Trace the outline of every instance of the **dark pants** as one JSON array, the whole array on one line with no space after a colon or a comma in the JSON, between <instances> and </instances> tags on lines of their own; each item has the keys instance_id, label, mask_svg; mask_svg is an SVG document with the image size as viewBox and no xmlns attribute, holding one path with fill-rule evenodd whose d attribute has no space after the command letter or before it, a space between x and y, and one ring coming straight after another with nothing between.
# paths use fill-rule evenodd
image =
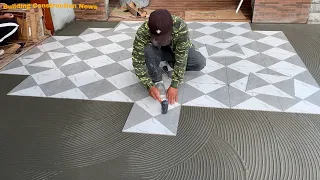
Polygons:
<instances>
[{"instance_id":1,"label":"dark pants","mask_svg":"<svg viewBox=\"0 0 320 180\"><path fill-rule=\"evenodd\" d=\"M175 61L175 56L170 47L168 46L163 47L159 48L154 46L150 44L145 47L145 52L144 50L145 56L146 65L147 67L149 76L150 76L153 81L154 82L158 82L162 80L162 72L163 72L160 66L160 62L163 61L167 61L167 62L173 70L174 69ZM190 48L189 51L187 61L186 71L199 71L203 69L206 65L206 58L199 52L194 49L196 48Z\"/></svg>"},{"instance_id":2,"label":"dark pants","mask_svg":"<svg viewBox=\"0 0 320 180\"><path fill-rule=\"evenodd\" d=\"M18 25L15 19L1 19L0 22L0 45L5 45L7 44L7 40L12 36L16 35L18 29Z\"/></svg>"}]
</instances>

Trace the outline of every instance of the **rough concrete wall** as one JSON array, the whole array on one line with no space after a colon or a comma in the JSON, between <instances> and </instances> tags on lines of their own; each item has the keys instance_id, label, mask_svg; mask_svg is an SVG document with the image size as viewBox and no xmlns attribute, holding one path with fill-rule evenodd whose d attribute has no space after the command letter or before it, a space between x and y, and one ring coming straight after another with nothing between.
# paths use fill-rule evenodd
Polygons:
<instances>
[{"instance_id":1,"label":"rough concrete wall","mask_svg":"<svg viewBox=\"0 0 320 180\"><path fill-rule=\"evenodd\" d=\"M320 24L320 0L312 0L312 2L310 10L309 18L308 23L311 24Z\"/></svg>"}]
</instances>

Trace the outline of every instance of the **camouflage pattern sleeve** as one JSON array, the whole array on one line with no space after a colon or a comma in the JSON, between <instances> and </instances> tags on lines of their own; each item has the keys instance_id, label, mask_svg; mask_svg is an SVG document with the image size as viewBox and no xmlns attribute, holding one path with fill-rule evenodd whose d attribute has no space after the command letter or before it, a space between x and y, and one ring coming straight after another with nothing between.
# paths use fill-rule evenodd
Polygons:
<instances>
[{"instance_id":1,"label":"camouflage pattern sleeve","mask_svg":"<svg viewBox=\"0 0 320 180\"><path fill-rule=\"evenodd\" d=\"M174 40L174 44L176 44L175 53L175 60L176 60L173 72L172 77L171 87L177 88L179 85L183 80L186 68L188 55L189 49L192 45L192 44L189 37L188 28L187 24L180 18L178 17L174 17L175 24L178 26L174 28Z\"/></svg>"},{"instance_id":2,"label":"camouflage pattern sleeve","mask_svg":"<svg viewBox=\"0 0 320 180\"><path fill-rule=\"evenodd\" d=\"M147 24L146 22L141 25L137 31L134 42L133 41L132 61L133 66L136 74L139 80L146 89L150 88L154 85L150 77L148 76L145 62L144 51L145 46L149 43L150 36Z\"/></svg>"}]
</instances>

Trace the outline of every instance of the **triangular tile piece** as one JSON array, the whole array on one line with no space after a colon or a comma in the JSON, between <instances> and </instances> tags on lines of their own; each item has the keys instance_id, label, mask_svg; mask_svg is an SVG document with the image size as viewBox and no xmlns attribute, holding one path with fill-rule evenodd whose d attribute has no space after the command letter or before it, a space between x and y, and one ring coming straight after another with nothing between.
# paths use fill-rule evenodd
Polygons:
<instances>
[{"instance_id":1,"label":"triangular tile piece","mask_svg":"<svg viewBox=\"0 0 320 180\"><path fill-rule=\"evenodd\" d=\"M290 98L278 97L280 103L283 111L285 111L296 104L300 101L302 100L298 98Z\"/></svg>"},{"instance_id":2,"label":"triangular tile piece","mask_svg":"<svg viewBox=\"0 0 320 180\"><path fill-rule=\"evenodd\" d=\"M277 59L266 55L265 54L261 54L261 56L264 62L266 67L268 67L277 63L281 61Z\"/></svg>"},{"instance_id":3,"label":"triangular tile piece","mask_svg":"<svg viewBox=\"0 0 320 180\"><path fill-rule=\"evenodd\" d=\"M261 70L255 73L259 74L269 74L268 70L269 69L265 68Z\"/></svg>"},{"instance_id":4,"label":"triangular tile piece","mask_svg":"<svg viewBox=\"0 0 320 180\"><path fill-rule=\"evenodd\" d=\"M304 63L298 55L294 55L296 56L293 56L284 60L284 61L295 65L303 68L307 68L306 67Z\"/></svg>"},{"instance_id":5,"label":"triangular tile piece","mask_svg":"<svg viewBox=\"0 0 320 180\"><path fill-rule=\"evenodd\" d=\"M290 43L291 42L288 42L279 46L278 47L278 48L289 51L293 53L296 53L295 49L293 47Z\"/></svg>"},{"instance_id":6,"label":"triangular tile piece","mask_svg":"<svg viewBox=\"0 0 320 180\"><path fill-rule=\"evenodd\" d=\"M280 111L282 110L281 104L280 103L278 99L278 97L274 96L267 95L261 94L258 95L254 97L276 108Z\"/></svg>"},{"instance_id":7,"label":"triangular tile piece","mask_svg":"<svg viewBox=\"0 0 320 180\"><path fill-rule=\"evenodd\" d=\"M284 92L288 94L293 97L295 96L295 94L294 79L292 78L287 80L286 80L278 82L279 83L275 83L272 85Z\"/></svg>"},{"instance_id":8,"label":"triangular tile piece","mask_svg":"<svg viewBox=\"0 0 320 180\"><path fill-rule=\"evenodd\" d=\"M58 41L69 39L75 37L73 36L51 36Z\"/></svg>"},{"instance_id":9,"label":"triangular tile piece","mask_svg":"<svg viewBox=\"0 0 320 180\"><path fill-rule=\"evenodd\" d=\"M37 86L37 84L33 78L31 77L33 76L29 76L17 86L12 90L11 90L9 94L12 93L25 89L27 89L31 87Z\"/></svg>"},{"instance_id":10,"label":"triangular tile piece","mask_svg":"<svg viewBox=\"0 0 320 180\"><path fill-rule=\"evenodd\" d=\"M262 74L256 73L257 76L261 78L267 82L271 84L276 83L290 79L291 79L291 77L285 76L272 75L268 74Z\"/></svg>"},{"instance_id":11,"label":"triangular tile piece","mask_svg":"<svg viewBox=\"0 0 320 180\"><path fill-rule=\"evenodd\" d=\"M23 66L23 65L19 59L17 59L13 61L0 70L0 73L2 71L11 69Z\"/></svg>"},{"instance_id":12,"label":"triangular tile piece","mask_svg":"<svg viewBox=\"0 0 320 180\"><path fill-rule=\"evenodd\" d=\"M80 89L76 88L63 92L59 93L49 97L55 98L70 99L88 99L84 93L83 92L82 93Z\"/></svg>"},{"instance_id":13,"label":"triangular tile piece","mask_svg":"<svg viewBox=\"0 0 320 180\"><path fill-rule=\"evenodd\" d=\"M305 71L301 73L294 77L294 78L303 82L310 85L317 87L319 87L319 85L318 84L310 73L309 71Z\"/></svg>"},{"instance_id":14,"label":"triangular tile piece","mask_svg":"<svg viewBox=\"0 0 320 180\"><path fill-rule=\"evenodd\" d=\"M260 50L256 42L254 42L256 41L252 42L243 46L244 47L254 51L260 52Z\"/></svg>"},{"instance_id":15,"label":"triangular tile piece","mask_svg":"<svg viewBox=\"0 0 320 180\"><path fill-rule=\"evenodd\" d=\"M5 74L20 75L30 75L26 68L24 66L20 66L22 67L19 67L3 71L0 71L0 74Z\"/></svg>"},{"instance_id":16,"label":"triangular tile piece","mask_svg":"<svg viewBox=\"0 0 320 180\"><path fill-rule=\"evenodd\" d=\"M250 73L249 76L247 85L246 90L246 91L250 91L250 90L265 86L269 85L270 83L257 76L256 74Z\"/></svg>"},{"instance_id":17,"label":"triangular tile piece","mask_svg":"<svg viewBox=\"0 0 320 180\"><path fill-rule=\"evenodd\" d=\"M123 23L121 23L116 27L115 27L114 31L120 31L123 30L131 28Z\"/></svg>"},{"instance_id":18,"label":"triangular tile piece","mask_svg":"<svg viewBox=\"0 0 320 180\"><path fill-rule=\"evenodd\" d=\"M227 84L228 83L228 79L227 74L226 67L219 69L215 71L209 73L208 75L209 75L220 81L222 81L222 82Z\"/></svg>"},{"instance_id":19,"label":"triangular tile piece","mask_svg":"<svg viewBox=\"0 0 320 180\"><path fill-rule=\"evenodd\" d=\"M191 38L194 39L201 37L206 35L206 34L196 31L192 31L191 34Z\"/></svg>"},{"instance_id":20,"label":"triangular tile piece","mask_svg":"<svg viewBox=\"0 0 320 180\"><path fill-rule=\"evenodd\" d=\"M64 53L68 53L72 54L72 52L66 48L58 48L60 49L56 49L49 51L52 52Z\"/></svg>"},{"instance_id":21,"label":"triangular tile piece","mask_svg":"<svg viewBox=\"0 0 320 180\"><path fill-rule=\"evenodd\" d=\"M211 97L207 95L204 95L200 97L188 102L183 105L187 106L204 107L208 107L225 108L229 108L229 107L216 100Z\"/></svg>"},{"instance_id":22,"label":"triangular tile piece","mask_svg":"<svg viewBox=\"0 0 320 180\"><path fill-rule=\"evenodd\" d=\"M139 133L150 134L167 135L175 136L175 134L173 133L154 118L152 118L148 120L141 123L137 125L132 127L125 130L122 131L124 132Z\"/></svg>"},{"instance_id":23,"label":"triangular tile piece","mask_svg":"<svg viewBox=\"0 0 320 180\"><path fill-rule=\"evenodd\" d=\"M74 54L69 53L66 53L54 52L48 52L49 56L53 59L55 59L64 57L69 56Z\"/></svg>"},{"instance_id":24,"label":"triangular tile piece","mask_svg":"<svg viewBox=\"0 0 320 180\"><path fill-rule=\"evenodd\" d=\"M266 67L265 63L262 58L260 53L258 54L257 54L246 59L251 62L259 65L263 67Z\"/></svg>"},{"instance_id":25,"label":"triangular tile piece","mask_svg":"<svg viewBox=\"0 0 320 180\"><path fill-rule=\"evenodd\" d=\"M242 59L238 57L225 57L225 66L228 66L237 62L241 61Z\"/></svg>"},{"instance_id":26,"label":"triangular tile piece","mask_svg":"<svg viewBox=\"0 0 320 180\"><path fill-rule=\"evenodd\" d=\"M118 90L111 92L107 94L94 98L93 100L104 101L121 102L134 102L131 99L119 90Z\"/></svg>"},{"instance_id":27,"label":"triangular tile piece","mask_svg":"<svg viewBox=\"0 0 320 180\"><path fill-rule=\"evenodd\" d=\"M233 107L233 108L238 109L252 110L269 111L282 111L278 109L258 99L254 97L252 97L252 98Z\"/></svg>"},{"instance_id":28,"label":"triangular tile piece","mask_svg":"<svg viewBox=\"0 0 320 180\"><path fill-rule=\"evenodd\" d=\"M229 91L230 103L231 107L233 107L243 102L244 102L252 97L248 94L237 89L231 86L229 86Z\"/></svg>"},{"instance_id":29,"label":"triangular tile piece","mask_svg":"<svg viewBox=\"0 0 320 180\"><path fill-rule=\"evenodd\" d=\"M82 61L82 60L77 57L78 56L74 56L67 61L67 62L62 65L63 66L64 66L75 63Z\"/></svg>"},{"instance_id":30,"label":"triangular tile piece","mask_svg":"<svg viewBox=\"0 0 320 180\"><path fill-rule=\"evenodd\" d=\"M317 114L319 114L320 110L320 107L313 104L307 101L305 101L303 100L296 104L286 110L286 112L304 113Z\"/></svg>"},{"instance_id":31,"label":"triangular tile piece","mask_svg":"<svg viewBox=\"0 0 320 180\"><path fill-rule=\"evenodd\" d=\"M62 65L68 61L73 57L75 56L68 56L66 57L59 58L54 60L54 64L55 63L57 67L61 67Z\"/></svg>"},{"instance_id":32,"label":"triangular tile piece","mask_svg":"<svg viewBox=\"0 0 320 180\"><path fill-rule=\"evenodd\" d=\"M23 96L27 96L42 97L46 97L45 95L39 86L34 86L32 87L18 91L8 94L8 95Z\"/></svg>"},{"instance_id":33,"label":"triangular tile piece","mask_svg":"<svg viewBox=\"0 0 320 180\"><path fill-rule=\"evenodd\" d=\"M29 64L28 66L44 67L47 68L57 68L55 64L52 60L46 60L48 61L44 61L36 63Z\"/></svg>"},{"instance_id":34,"label":"triangular tile piece","mask_svg":"<svg viewBox=\"0 0 320 180\"><path fill-rule=\"evenodd\" d=\"M26 65L30 63L41 56L42 56L43 53L36 53L38 54L27 55L29 56L24 56L20 58L19 59L23 65Z\"/></svg>"},{"instance_id":35,"label":"triangular tile piece","mask_svg":"<svg viewBox=\"0 0 320 180\"><path fill-rule=\"evenodd\" d=\"M230 107L229 90L227 85L225 86L220 88L214 91L207 94L209 96L223 104L228 107Z\"/></svg>"},{"instance_id":36,"label":"triangular tile piece","mask_svg":"<svg viewBox=\"0 0 320 180\"><path fill-rule=\"evenodd\" d=\"M183 104L193 100L194 99L195 99L203 95L204 95L204 93L200 91L188 84L185 83L181 86L184 86L183 91L183 96L181 100L182 105Z\"/></svg>"},{"instance_id":37,"label":"triangular tile piece","mask_svg":"<svg viewBox=\"0 0 320 180\"><path fill-rule=\"evenodd\" d=\"M32 62L33 63L37 63L49 60L53 60L52 59L49 55L48 53L44 53L39 57L37 58L33 61ZM28 64L31 64L31 61L30 63Z\"/></svg>"},{"instance_id":38,"label":"triangular tile piece","mask_svg":"<svg viewBox=\"0 0 320 180\"><path fill-rule=\"evenodd\" d=\"M258 45L259 49L260 52L264 52L273 48L273 46L268 45L264 43L262 43L258 41L256 41L257 45Z\"/></svg>"},{"instance_id":39,"label":"triangular tile piece","mask_svg":"<svg viewBox=\"0 0 320 180\"><path fill-rule=\"evenodd\" d=\"M209 56L210 56L219 52L222 50L224 49L222 49L214 46L208 45L206 45L207 51Z\"/></svg>"},{"instance_id":40,"label":"triangular tile piece","mask_svg":"<svg viewBox=\"0 0 320 180\"><path fill-rule=\"evenodd\" d=\"M318 87L315 87L305 83L296 79L294 81L295 96L301 98L299 99L304 99L310 96L320 90Z\"/></svg>"},{"instance_id":41,"label":"triangular tile piece","mask_svg":"<svg viewBox=\"0 0 320 180\"><path fill-rule=\"evenodd\" d=\"M25 66L25 67L30 74L30 75L45 71L50 69L52 68L44 67L30 66Z\"/></svg>"},{"instance_id":42,"label":"triangular tile piece","mask_svg":"<svg viewBox=\"0 0 320 180\"><path fill-rule=\"evenodd\" d=\"M139 105L135 103L132 108L126 122L124 127L123 130L125 130L141 123L153 117L141 107Z\"/></svg>"},{"instance_id":43,"label":"triangular tile piece","mask_svg":"<svg viewBox=\"0 0 320 180\"><path fill-rule=\"evenodd\" d=\"M244 74L239 72L227 67L227 72L228 84L232 83L241 79L247 76L247 75Z\"/></svg>"},{"instance_id":44,"label":"triangular tile piece","mask_svg":"<svg viewBox=\"0 0 320 180\"><path fill-rule=\"evenodd\" d=\"M248 90L249 93L252 93L261 94L275 96L280 97L293 98L295 98L291 96L284 92L272 85L268 85L266 86L265 86L253 89L254 90Z\"/></svg>"},{"instance_id":45,"label":"triangular tile piece","mask_svg":"<svg viewBox=\"0 0 320 180\"><path fill-rule=\"evenodd\" d=\"M176 107L168 111L168 113L164 115L165 114L161 114L155 117L154 118L158 121L173 133L176 134L177 134L177 130L179 121L181 106L177 107Z\"/></svg>"},{"instance_id":46,"label":"triangular tile piece","mask_svg":"<svg viewBox=\"0 0 320 180\"><path fill-rule=\"evenodd\" d=\"M320 91L317 92L305 99L307 101L320 107Z\"/></svg>"},{"instance_id":47,"label":"triangular tile piece","mask_svg":"<svg viewBox=\"0 0 320 180\"><path fill-rule=\"evenodd\" d=\"M80 34L79 36L90 34L96 32L94 31L93 30L89 28L90 29L87 29Z\"/></svg>"},{"instance_id":48,"label":"triangular tile piece","mask_svg":"<svg viewBox=\"0 0 320 180\"><path fill-rule=\"evenodd\" d=\"M268 72L268 74L278 76L287 76L283 74L282 74L271 69L267 68Z\"/></svg>"},{"instance_id":49,"label":"triangular tile piece","mask_svg":"<svg viewBox=\"0 0 320 180\"><path fill-rule=\"evenodd\" d=\"M278 38L282 40L288 41L288 40L285 34L281 31L280 32L273 34L272 37Z\"/></svg>"},{"instance_id":50,"label":"triangular tile piece","mask_svg":"<svg viewBox=\"0 0 320 180\"><path fill-rule=\"evenodd\" d=\"M214 60L213 61L225 66L225 57L209 57L210 60Z\"/></svg>"},{"instance_id":51,"label":"triangular tile piece","mask_svg":"<svg viewBox=\"0 0 320 180\"><path fill-rule=\"evenodd\" d=\"M239 44L235 44L230 47L226 49L228 50L239 54L245 55L243 51L242 50L242 49Z\"/></svg>"}]
</instances>

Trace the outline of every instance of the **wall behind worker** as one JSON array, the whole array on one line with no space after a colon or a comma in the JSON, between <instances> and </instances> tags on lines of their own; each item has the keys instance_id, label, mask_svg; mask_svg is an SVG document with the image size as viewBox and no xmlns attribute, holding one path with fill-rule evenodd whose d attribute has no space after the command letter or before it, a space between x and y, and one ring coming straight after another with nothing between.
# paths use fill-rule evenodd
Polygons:
<instances>
[{"instance_id":1,"label":"wall behind worker","mask_svg":"<svg viewBox=\"0 0 320 180\"><path fill-rule=\"evenodd\" d=\"M55 31L62 29L66 24L74 20L75 16L74 9L72 8L51 8L50 10ZM47 1L51 4L72 4L72 0L49 0Z\"/></svg>"}]
</instances>

